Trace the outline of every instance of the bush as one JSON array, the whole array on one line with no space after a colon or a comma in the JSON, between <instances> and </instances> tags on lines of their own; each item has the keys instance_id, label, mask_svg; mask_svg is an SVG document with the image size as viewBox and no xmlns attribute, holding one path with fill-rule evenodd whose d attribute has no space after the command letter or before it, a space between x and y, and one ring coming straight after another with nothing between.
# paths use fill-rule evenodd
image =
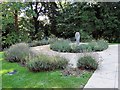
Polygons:
<instances>
[{"instance_id":1,"label":"bush","mask_svg":"<svg viewBox=\"0 0 120 90\"><path fill-rule=\"evenodd\" d=\"M79 46L77 45L71 45L72 51L72 52L77 53L89 52L92 51L91 47L89 45L85 44L80 44Z\"/></svg>"},{"instance_id":2,"label":"bush","mask_svg":"<svg viewBox=\"0 0 120 90\"><path fill-rule=\"evenodd\" d=\"M75 44L70 44L71 42L70 41L62 40L60 41L54 42L54 43L50 45L50 48L53 50L61 52L68 52L77 53L88 52L92 50L91 47L86 44L80 44L79 46Z\"/></svg>"},{"instance_id":3,"label":"bush","mask_svg":"<svg viewBox=\"0 0 120 90\"><path fill-rule=\"evenodd\" d=\"M59 40L57 39L59 38L49 38L49 43L51 44Z\"/></svg>"},{"instance_id":4,"label":"bush","mask_svg":"<svg viewBox=\"0 0 120 90\"><path fill-rule=\"evenodd\" d=\"M29 58L28 62L29 61L27 64L27 68L28 67L30 71L38 72L39 71L48 71L58 69L62 69L66 67L68 63L68 61L64 58L57 56L52 57L44 55L40 55L40 56L33 58Z\"/></svg>"},{"instance_id":5,"label":"bush","mask_svg":"<svg viewBox=\"0 0 120 90\"><path fill-rule=\"evenodd\" d=\"M88 44L92 49L94 51L102 51L108 48L108 44L107 41L106 41L102 39L103 40L93 41L92 42Z\"/></svg>"},{"instance_id":6,"label":"bush","mask_svg":"<svg viewBox=\"0 0 120 90\"><path fill-rule=\"evenodd\" d=\"M48 45L49 43L49 41L44 39L40 41L40 45Z\"/></svg>"},{"instance_id":7,"label":"bush","mask_svg":"<svg viewBox=\"0 0 120 90\"><path fill-rule=\"evenodd\" d=\"M100 51L104 50L108 48L108 44L107 41L106 41L102 39L103 40L98 40L97 42L99 46L100 47L96 50Z\"/></svg>"},{"instance_id":8,"label":"bush","mask_svg":"<svg viewBox=\"0 0 120 90\"><path fill-rule=\"evenodd\" d=\"M102 51L108 48L108 43L104 40L93 41L87 44L81 44L79 45L73 44L68 40L60 40L56 41L54 43L50 44L50 48L55 51L64 52L80 53L86 52L97 51Z\"/></svg>"},{"instance_id":9,"label":"bush","mask_svg":"<svg viewBox=\"0 0 120 90\"><path fill-rule=\"evenodd\" d=\"M51 44L50 43L50 48L53 50L61 52L70 52L71 50L70 42L71 43L69 40L59 40L55 42Z\"/></svg>"},{"instance_id":10,"label":"bush","mask_svg":"<svg viewBox=\"0 0 120 90\"><path fill-rule=\"evenodd\" d=\"M32 52L29 47L28 44L24 43L17 43L19 44L12 45L9 49L5 51L5 56L6 60L10 61L11 62L19 62L24 63L26 61L26 57L33 54L32 53Z\"/></svg>"},{"instance_id":11,"label":"bush","mask_svg":"<svg viewBox=\"0 0 120 90\"><path fill-rule=\"evenodd\" d=\"M38 46L40 42L38 41L33 41L27 44L31 47L33 47Z\"/></svg>"},{"instance_id":12,"label":"bush","mask_svg":"<svg viewBox=\"0 0 120 90\"><path fill-rule=\"evenodd\" d=\"M98 66L98 62L91 56L84 56L80 58L79 59L77 65L78 68L81 68L89 70L96 70Z\"/></svg>"},{"instance_id":13,"label":"bush","mask_svg":"<svg viewBox=\"0 0 120 90\"><path fill-rule=\"evenodd\" d=\"M30 43L28 43L30 47L32 47L44 45L48 45L49 43L49 41L44 39L43 40L37 41L33 41Z\"/></svg>"}]
</instances>

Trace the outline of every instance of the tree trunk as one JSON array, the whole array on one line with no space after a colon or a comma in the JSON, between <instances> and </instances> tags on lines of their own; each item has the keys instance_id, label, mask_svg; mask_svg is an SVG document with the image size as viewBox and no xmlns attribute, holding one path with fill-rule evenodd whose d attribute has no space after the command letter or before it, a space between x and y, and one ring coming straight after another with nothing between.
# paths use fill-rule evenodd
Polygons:
<instances>
[{"instance_id":1,"label":"tree trunk","mask_svg":"<svg viewBox=\"0 0 120 90\"><path fill-rule=\"evenodd\" d=\"M37 17L33 17L34 21L34 23L35 31L33 35L33 39L36 39L36 37L35 37L39 30L39 20L38 22Z\"/></svg>"},{"instance_id":2,"label":"tree trunk","mask_svg":"<svg viewBox=\"0 0 120 90\"><path fill-rule=\"evenodd\" d=\"M17 33L19 29L18 28L18 11L16 9L14 15L15 25L15 29Z\"/></svg>"}]
</instances>

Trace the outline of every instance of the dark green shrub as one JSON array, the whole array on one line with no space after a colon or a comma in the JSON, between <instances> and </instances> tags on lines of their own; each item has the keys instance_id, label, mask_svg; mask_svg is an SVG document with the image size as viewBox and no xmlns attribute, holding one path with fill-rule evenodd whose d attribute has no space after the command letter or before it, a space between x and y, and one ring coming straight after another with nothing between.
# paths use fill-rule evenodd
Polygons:
<instances>
[{"instance_id":1,"label":"dark green shrub","mask_svg":"<svg viewBox=\"0 0 120 90\"><path fill-rule=\"evenodd\" d=\"M77 65L78 68L86 69L91 70L96 70L98 66L98 62L91 56L84 56L80 58L79 59Z\"/></svg>"},{"instance_id":2,"label":"dark green shrub","mask_svg":"<svg viewBox=\"0 0 120 90\"><path fill-rule=\"evenodd\" d=\"M70 52L71 50L70 42L71 43L69 40L59 40L55 42L51 44L50 43L50 48L53 50L61 52Z\"/></svg>"},{"instance_id":3,"label":"dark green shrub","mask_svg":"<svg viewBox=\"0 0 120 90\"><path fill-rule=\"evenodd\" d=\"M54 56L52 57L44 55L40 55L40 56L32 58L29 58L28 62L29 61L27 64L27 68L28 67L30 71L38 72L39 71L48 71L58 69L62 69L66 67L68 63L68 61L64 58L58 56Z\"/></svg>"},{"instance_id":4,"label":"dark green shrub","mask_svg":"<svg viewBox=\"0 0 120 90\"><path fill-rule=\"evenodd\" d=\"M9 49L5 51L5 57L7 61L14 62L19 62L24 63L26 61L26 57L29 57L27 56L32 55L32 52L29 47L28 44L24 43L17 43L19 44L12 45Z\"/></svg>"}]
</instances>

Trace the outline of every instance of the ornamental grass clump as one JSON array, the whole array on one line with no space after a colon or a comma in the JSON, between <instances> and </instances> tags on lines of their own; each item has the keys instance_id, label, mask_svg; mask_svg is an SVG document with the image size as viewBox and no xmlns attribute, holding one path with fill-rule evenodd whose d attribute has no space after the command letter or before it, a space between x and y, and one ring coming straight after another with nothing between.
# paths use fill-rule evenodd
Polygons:
<instances>
[{"instance_id":1,"label":"ornamental grass clump","mask_svg":"<svg viewBox=\"0 0 120 90\"><path fill-rule=\"evenodd\" d=\"M78 59L77 66L77 67L81 69L92 70L96 70L98 67L98 61L94 58L91 56L88 55L84 56Z\"/></svg>"},{"instance_id":2,"label":"ornamental grass clump","mask_svg":"<svg viewBox=\"0 0 120 90\"><path fill-rule=\"evenodd\" d=\"M32 53L33 54L28 45L29 44L23 43L17 43L19 44L12 45L9 49L5 51L5 59L10 62L18 62L25 63L26 61L26 56L27 58L30 54L32 57Z\"/></svg>"},{"instance_id":3,"label":"ornamental grass clump","mask_svg":"<svg viewBox=\"0 0 120 90\"><path fill-rule=\"evenodd\" d=\"M69 61L64 58L57 56L51 56L42 55L32 58L28 58L29 60L28 59L29 62L27 64L28 69L31 71L36 72L45 71L49 71L57 69L63 69L67 66L68 62Z\"/></svg>"}]
</instances>

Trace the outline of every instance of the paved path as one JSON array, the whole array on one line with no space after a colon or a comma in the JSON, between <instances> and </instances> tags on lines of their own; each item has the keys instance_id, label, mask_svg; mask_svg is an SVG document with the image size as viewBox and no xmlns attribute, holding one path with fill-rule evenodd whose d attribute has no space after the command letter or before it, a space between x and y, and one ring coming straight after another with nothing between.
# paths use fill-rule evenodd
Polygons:
<instances>
[{"instance_id":1,"label":"paved path","mask_svg":"<svg viewBox=\"0 0 120 90\"><path fill-rule=\"evenodd\" d=\"M118 45L109 45L109 48L107 50L100 52L99 51L99 55L103 57L103 60L101 64L99 69L95 71L91 78L90 78L88 82L84 88L84 89L87 88L118 88Z\"/></svg>"}]
</instances>

